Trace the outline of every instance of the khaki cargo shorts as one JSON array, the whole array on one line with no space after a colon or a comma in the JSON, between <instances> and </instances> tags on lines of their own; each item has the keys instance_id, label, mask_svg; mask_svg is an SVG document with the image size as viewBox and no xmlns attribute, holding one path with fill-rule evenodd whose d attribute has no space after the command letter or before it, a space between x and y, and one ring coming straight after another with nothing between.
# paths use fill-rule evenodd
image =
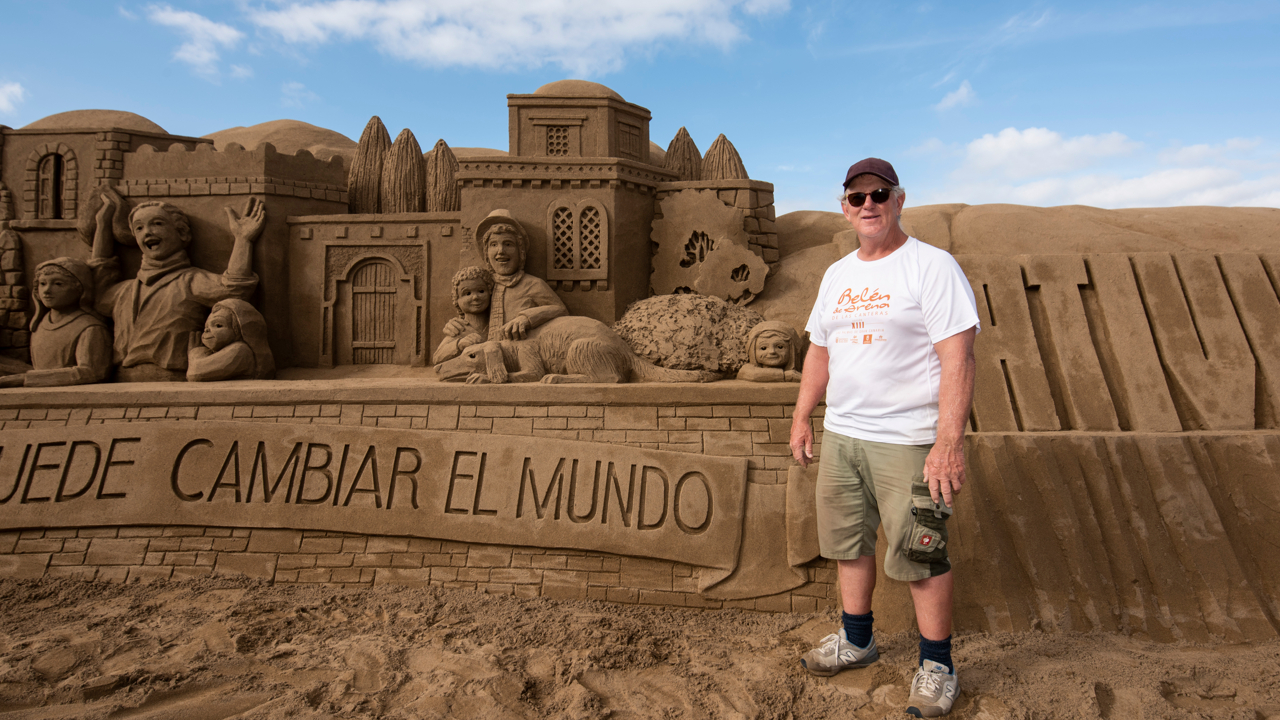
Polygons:
<instances>
[{"instance_id":1,"label":"khaki cargo shorts","mask_svg":"<svg viewBox=\"0 0 1280 720\"><path fill-rule=\"evenodd\" d=\"M933 503L923 472L924 462L933 445L902 445L861 440L826 431L823 437L816 489L816 517L821 556L832 559L849 560L876 553L877 528L883 523L887 545L884 564L885 573L891 578L903 581L921 580L948 572L951 568L946 549L947 538L946 521L952 510L941 503Z\"/></svg>"}]
</instances>

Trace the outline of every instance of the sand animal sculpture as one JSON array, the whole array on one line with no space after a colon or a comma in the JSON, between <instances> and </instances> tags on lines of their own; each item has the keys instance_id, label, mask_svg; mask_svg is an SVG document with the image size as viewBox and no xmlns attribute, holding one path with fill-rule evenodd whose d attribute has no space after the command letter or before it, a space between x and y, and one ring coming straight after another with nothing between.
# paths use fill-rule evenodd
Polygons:
<instances>
[{"instance_id":1,"label":"sand animal sculpture","mask_svg":"<svg viewBox=\"0 0 1280 720\"><path fill-rule=\"evenodd\" d=\"M93 310L94 300L92 271L86 263L78 259L63 257L42 263L37 267L33 297L35 312L30 324L32 365L34 369L19 375L11 375L0 378L0 387L43 387L87 384L105 381L110 372L112 339L104 319Z\"/></svg>"},{"instance_id":2,"label":"sand animal sculpture","mask_svg":"<svg viewBox=\"0 0 1280 720\"><path fill-rule=\"evenodd\" d=\"M704 371L674 370L658 367L634 354L620 336L598 320L579 316L555 318L533 331L523 340L490 341L470 347L457 357L436 366L437 375L444 380L463 380L469 383L492 384L535 382L551 384L576 383L674 382L707 382L719 379L717 374Z\"/></svg>"},{"instance_id":3,"label":"sand animal sculpture","mask_svg":"<svg viewBox=\"0 0 1280 720\"><path fill-rule=\"evenodd\" d=\"M532 330L551 320L569 314L566 305L544 280L527 274L524 270L529 242L528 236L523 227L506 209L494 209L476 228L475 235L484 258L493 273L495 284L490 310L488 339L492 341L522 339Z\"/></svg>"},{"instance_id":4,"label":"sand animal sculpture","mask_svg":"<svg viewBox=\"0 0 1280 720\"><path fill-rule=\"evenodd\" d=\"M240 379L264 379L273 377L275 370L274 358L268 343L265 319L251 304L243 300L233 298L218 302L212 308L202 333L192 332L189 339L187 380L196 382Z\"/></svg>"},{"instance_id":5,"label":"sand animal sculpture","mask_svg":"<svg viewBox=\"0 0 1280 720\"><path fill-rule=\"evenodd\" d=\"M206 315L204 309L229 298L245 299L257 288L258 278L251 270L251 247L265 225L265 206L256 198L249 199L242 214L227 206L226 213L235 240L225 273L218 274L192 266L185 249L191 240L190 221L180 209L161 201L142 202L128 214L132 237L142 251L142 264L135 278L118 282L119 262L114 255L111 228L112 214L126 211L108 196L99 212L90 267L94 268L95 286L104 289L97 299L96 310L114 319L114 362L118 367L118 381L182 381L186 379L189 334L201 328Z\"/></svg>"},{"instance_id":6,"label":"sand animal sculpture","mask_svg":"<svg viewBox=\"0 0 1280 720\"><path fill-rule=\"evenodd\" d=\"M452 279L452 294L454 307L458 312L458 317L451 319L444 328L445 337L433 356L433 365L456 357L469 347L486 341L489 328L489 313L494 285L492 273L487 267L471 266L459 270Z\"/></svg>"},{"instance_id":7,"label":"sand animal sculpture","mask_svg":"<svg viewBox=\"0 0 1280 720\"><path fill-rule=\"evenodd\" d=\"M757 382L800 382L802 373L796 369L797 356L800 346L800 339L797 332L790 325L777 321L766 321L755 326L748 335L747 344L749 362L741 367L736 379Z\"/></svg>"}]
</instances>

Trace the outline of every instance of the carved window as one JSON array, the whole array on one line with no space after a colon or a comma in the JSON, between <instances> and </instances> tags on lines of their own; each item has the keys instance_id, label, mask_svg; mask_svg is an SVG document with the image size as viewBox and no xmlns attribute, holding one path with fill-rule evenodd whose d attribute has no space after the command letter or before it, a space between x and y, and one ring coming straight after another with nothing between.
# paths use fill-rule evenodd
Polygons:
<instances>
[{"instance_id":1,"label":"carved window","mask_svg":"<svg viewBox=\"0 0 1280 720\"><path fill-rule=\"evenodd\" d=\"M557 126L551 125L546 127L547 145L547 156L568 156L570 147L570 126Z\"/></svg>"},{"instance_id":2,"label":"carved window","mask_svg":"<svg viewBox=\"0 0 1280 720\"><path fill-rule=\"evenodd\" d=\"M372 260L356 268L351 279L352 307L351 317L352 359L353 364L392 364L396 340L395 334L396 320L396 275L390 263L380 260Z\"/></svg>"},{"instance_id":3,"label":"carved window","mask_svg":"<svg viewBox=\"0 0 1280 720\"><path fill-rule=\"evenodd\" d=\"M549 263L547 280L608 280L608 219L604 208L592 200L584 200L575 204L564 199L551 204L548 215Z\"/></svg>"},{"instance_id":4,"label":"carved window","mask_svg":"<svg viewBox=\"0 0 1280 720\"><path fill-rule=\"evenodd\" d=\"M624 122L618 122L618 128L619 156L636 160L641 160L641 128Z\"/></svg>"},{"instance_id":5,"label":"carved window","mask_svg":"<svg viewBox=\"0 0 1280 720\"><path fill-rule=\"evenodd\" d=\"M64 177L62 156L55 153L44 156L39 162L38 169L37 194L37 219L59 219L63 218L62 207L62 200Z\"/></svg>"}]
</instances>

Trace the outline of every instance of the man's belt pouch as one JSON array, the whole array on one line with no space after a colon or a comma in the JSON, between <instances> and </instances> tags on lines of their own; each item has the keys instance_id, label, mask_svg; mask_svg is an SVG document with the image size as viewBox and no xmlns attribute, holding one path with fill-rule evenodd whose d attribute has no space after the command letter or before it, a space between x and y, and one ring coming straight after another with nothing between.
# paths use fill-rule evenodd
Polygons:
<instances>
[{"instance_id":1,"label":"man's belt pouch","mask_svg":"<svg viewBox=\"0 0 1280 720\"><path fill-rule=\"evenodd\" d=\"M914 494L912 498L913 505L912 510L913 519L909 541L906 548L906 555L910 561L920 563L931 563L946 558L945 548L947 541L946 519L953 513L953 509L942 503L935 503L929 495L919 496Z\"/></svg>"}]
</instances>

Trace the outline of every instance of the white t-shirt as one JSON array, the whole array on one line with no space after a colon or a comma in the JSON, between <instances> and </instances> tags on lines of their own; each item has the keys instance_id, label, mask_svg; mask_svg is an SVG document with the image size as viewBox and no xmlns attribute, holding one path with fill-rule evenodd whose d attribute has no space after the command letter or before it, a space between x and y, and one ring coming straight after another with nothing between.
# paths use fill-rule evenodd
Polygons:
<instances>
[{"instance_id":1,"label":"white t-shirt","mask_svg":"<svg viewBox=\"0 0 1280 720\"><path fill-rule=\"evenodd\" d=\"M932 344L979 325L974 292L960 267L951 254L909 237L905 244L886 257L870 262L860 260L855 251L828 267L806 327L813 343L827 348L830 357L824 428L843 435L870 441L917 445L936 442L941 364Z\"/></svg>"}]
</instances>

